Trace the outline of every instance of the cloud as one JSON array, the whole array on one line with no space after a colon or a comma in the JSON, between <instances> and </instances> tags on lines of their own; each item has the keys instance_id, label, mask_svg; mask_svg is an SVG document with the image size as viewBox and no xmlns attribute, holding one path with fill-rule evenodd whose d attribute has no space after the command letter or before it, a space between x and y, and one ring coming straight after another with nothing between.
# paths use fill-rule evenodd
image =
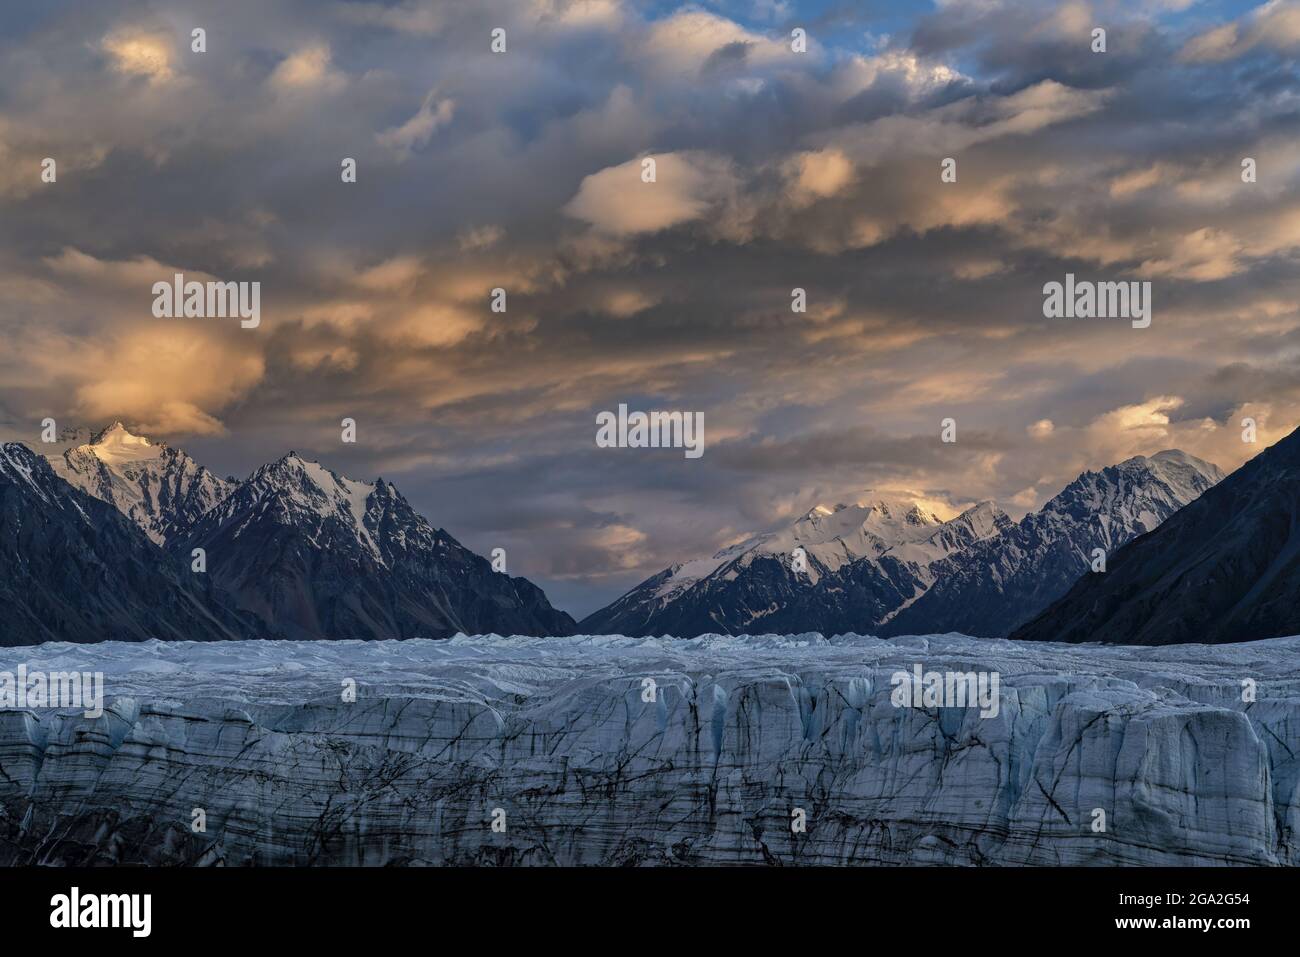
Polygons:
<instances>
[{"instance_id":1,"label":"cloud","mask_svg":"<svg viewBox=\"0 0 1300 957\"><path fill-rule=\"evenodd\" d=\"M437 0L403 0L395 4L364 2L341 2L334 5L335 13L342 21L353 24L379 27L420 36L431 36L437 33L444 23Z\"/></svg>"},{"instance_id":2,"label":"cloud","mask_svg":"<svg viewBox=\"0 0 1300 957\"><path fill-rule=\"evenodd\" d=\"M685 9L651 25L640 47L639 55L649 61L657 73L667 76L692 77L710 65L720 69L728 62L752 70L784 63L793 64L795 56L814 54L814 44L810 41L808 54L794 54L788 39L773 40L747 30L732 20L699 9Z\"/></svg>"},{"instance_id":3,"label":"cloud","mask_svg":"<svg viewBox=\"0 0 1300 957\"><path fill-rule=\"evenodd\" d=\"M703 218L737 190L739 182L730 162L724 158L700 152L654 154L655 180L647 183L642 179L643 161L637 158L584 177L576 194L564 208L567 214L615 236L652 233Z\"/></svg>"},{"instance_id":4,"label":"cloud","mask_svg":"<svg viewBox=\"0 0 1300 957\"><path fill-rule=\"evenodd\" d=\"M787 161L785 168L788 182L788 194L792 202L800 206L837 194L851 182L853 177L853 167L846 155L836 149L821 151L808 151L799 154Z\"/></svg>"},{"instance_id":5,"label":"cloud","mask_svg":"<svg viewBox=\"0 0 1300 957\"><path fill-rule=\"evenodd\" d=\"M910 157L928 157L936 168L941 157L955 157L978 146L1006 137L1025 137L1052 126L1088 116L1104 108L1107 92L1073 89L1052 80L1044 80L1008 95L965 98L915 114L893 114L831 131L818 138L841 151L858 167L892 163Z\"/></svg>"},{"instance_id":6,"label":"cloud","mask_svg":"<svg viewBox=\"0 0 1300 957\"><path fill-rule=\"evenodd\" d=\"M1211 28L1193 37L1180 52L1181 59L1195 63L1210 63L1236 59L1260 47L1277 52L1293 52L1300 47L1300 10L1292 0L1270 0L1238 20Z\"/></svg>"},{"instance_id":7,"label":"cloud","mask_svg":"<svg viewBox=\"0 0 1300 957\"><path fill-rule=\"evenodd\" d=\"M1236 23L1229 23L1214 28L1189 40L1181 53L1182 59L1193 62L1212 62L1226 60L1243 51L1245 45L1241 43L1239 27Z\"/></svg>"},{"instance_id":8,"label":"cloud","mask_svg":"<svg viewBox=\"0 0 1300 957\"><path fill-rule=\"evenodd\" d=\"M257 353L229 337L203 330L173 325L168 328L148 328L124 332L99 348L84 348L78 358L85 381L76 391L75 408L84 421L109 421L119 418L136 422L141 429L158 434L213 434L224 430L218 418L208 410L220 410L261 380L265 366Z\"/></svg>"},{"instance_id":9,"label":"cloud","mask_svg":"<svg viewBox=\"0 0 1300 957\"><path fill-rule=\"evenodd\" d=\"M360 477L391 477L428 516L476 548L507 544L514 566L579 603L599 603L644 575L868 486L910 488L954 504L991 497L1011 509L1035 506L1081 471L1174 445L1232 468L1300 420L1300 280L1300 130L1295 117L1288 7L1272 3L1227 24L1209 7L1170 17L1165 3L1114 10L1043 2L945 4L934 15L899 9L889 37L849 6L809 19L799 5L712 9L578 0L333 2L306 19L299 0L231 6L205 57L187 54L186 27L101 5L74 19L47 5L0 14L0 216L20 242L0 245L0 428L123 417L165 432L200 431L205 462L240 474L293 446ZM704 412L709 444L701 460L594 448L593 413L621 403ZM1152 328L1043 321L1041 286L1070 272L1094 279L1150 279L1156 308ZM261 328L152 319L150 285L174 273L264 284ZM332 439L342 414L364 421L364 443L342 451ZM1110 53L1087 54L1089 14L1105 13ZM805 20L813 43L806 55L789 51L789 24ZM487 30L499 24L511 32L508 56L487 53ZM1259 446L1241 442L1239 420L1249 414L1261 423ZM959 443L938 443L938 422L958 418ZM340 182L338 160L358 158L360 183ZM1242 156L1259 160L1259 182L1240 182ZM58 183L40 182L43 157L58 159ZM957 183L939 180L942 158L957 159ZM808 291L808 312L791 312L793 287ZM488 308L495 287L508 290L507 312ZM641 182L643 157L656 158L657 182ZM1192 29L1206 40L1178 60Z\"/></svg>"},{"instance_id":10,"label":"cloud","mask_svg":"<svg viewBox=\"0 0 1300 957\"><path fill-rule=\"evenodd\" d=\"M1088 427L1097 439L1104 442L1137 443L1143 446L1148 446L1168 435L1170 413L1178 409L1185 403L1179 396L1158 396L1141 403L1119 407L1098 418Z\"/></svg>"},{"instance_id":11,"label":"cloud","mask_svg":"<svg viewBox=\"0 0 1300 957\"><path fill-rule=\"evenodd\" d=\"M1108 186L1111 198L1123 198L1169 181L1174 172L1159 165L1154 165L1140 169L1127 171L1113 178Z\"/></svg>"},{"instance_id":12,"label":"cloud","mask_svg":"<svg viewBox=\"0 0 1300 957\"><path fill-rule=\"evenodd\" d=\"M338 92L346 84L345 76L332 68L332 57L329 45L324 43L315 43L299 49L282 60L271 73L268 82L276 90L287 93L304 92L327 94Z\"/></svg>"},{"instance_id":13,"label":"cloud","mask_svg":"<svg viewBox=\"0 0 1300 957\"><path fill-rule=\"evenodd\" d=\"M1176 277L1196 281L1211 281L1226 278L1240 271L1239 255L1244 251L1242 245L1231 233L1206 227L1175 238L1166 244L1159 257L1143 261L1138 270L1140 275L1155 277Z\"/></svg>"},{"instance_id":14,"label":"cloud","mask_svg":"<svg viewBox=\"0 0 1300 957\"><path fill-rule=\"evenodd\" d=\"M610 290L601 297L599 306L604 312L619 318L627 318L650 308L658 302L645 292L637 289L627 288Z\"/></svg>"},{"instance_id":15,"label":"cloud","mask_svg":"<svg viewBox=\"0 0 1300 957\"><path fill-rule=\"evenodd\" d=\"M173 54L171 39L166 34L133 29L124 29L110 34L102 40L103 50L111 57L113 71L126 75L143 77L156 84L163 84L175 76L172 66Z\"/></svg>"},{"instance_id":16,"label":"cloud","mask_svg":"<svg viewBox=\"0 0 1300 957\"><path fill-rule=\"evenodd\" d=\"M166 264L147 256L122 261L101 259L69 246L39 262L40 280L4 290L16 315L27 314L26 300L46 318L45 323L15 341L0 369L6 382L17 383L13 367L39 368L46 384L30 393L56 419L100 423L122 418L161 435L222 433L221 412L256 386L266 372L261 343L236 323L221 325L223 319L158 320L151 315L152 284L183 271L190 280L207 281L214 277L199 271Z\"/></svg>"},{"instance_id":17,"label":"cloud","mask_svg":"<svg viewBox=\"0 0 1300 957\"><path fill-rule=\"evenodd\" d=\"M460 249L467 252L480 251L492 247L502 240L506 234L502 227L494 225L468 226L459 233L457 240Z\"/></svg>"},{"instance_id":18,"label":"cloud","mask_svg":"<svg viewBox=\"0 0 1300 957\"><path fill-rule=\"evenodd\" d=\"M853 54L836 66L831 82L836 98L845 103L877 89L899 89L907 101L914 102L952 85L970 81L968 77L945 62L918 55L913 51L905 49L887 49L873 55Z\"/></svg>"},{"instance_id":19,"label":"cloud","mask_svg":"<svg viewBox=\"0 0 1300 957\"><path fill-rule=\"evenodd\" d=\"M142 256L130 261L110 261L98 259L74 247L65 247L58 254L44 258L44 264L57 276L66 281L113 286L118 288L139 291L150 289L154 282L169 277L179 270L162 264L151 257ZM212 277L205 277L199 281L206 281Z\"/></svg>"},{"instance_id":20,"label":"cloud","mask_svg":"<svg viewBox=\"0 0 1300 957\"><path fill-rule=\"evenodd\" d=\"M413 151L426 146L436 131L450 123L454 115L455 103L450 99L438 99L436 90L431 90L426 96L418 111L402 125L385 131L377 136L380 145L392 150L405 160Z\"/></svg>"},{"instance_id":21,"label":"cloud","mask_svg":"<svg viewBox=\"0 0 1300 957\"><path fill-rule=\"evenodd\" d=\"M624 20L623 5L617 0L529 0L529 12L537 22L553 27L558 26L572 29L599 27L607 29L615 27Z\"/></svg>"}]
</instances>

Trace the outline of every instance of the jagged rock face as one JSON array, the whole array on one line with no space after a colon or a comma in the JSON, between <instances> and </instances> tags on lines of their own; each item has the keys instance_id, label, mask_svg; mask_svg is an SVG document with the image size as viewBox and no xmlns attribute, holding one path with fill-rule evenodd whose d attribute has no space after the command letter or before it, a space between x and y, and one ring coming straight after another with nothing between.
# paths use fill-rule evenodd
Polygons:
<instances>
[{"instance_id":1,"label":"jagged rock face","mask_svg":"<svg viewBox=\"0 0 1300 957\"><path fill-rule=\"evenodd\" d=\"M1113 556L1106 573L1083 578L1058 602L1011 637L1023 639L1147 644L1240 642L1300 632L1300 450L1299 430L1260 454L1148 535L1138 538Z\"/></svg>"},{"instance_id":2,"label":"jagged rock face","mask_svg":"<svg viewBox=\"0 0 1300 957\"><path fill-rule=\"evenodd\" d=\"M156 638L209 640L246 637L246 624L226 609L211 584L162 552L114 507L77 490L58 477L44 459L19 443L0 445L0 554L5 556L0 565L0 645L22 645L45 641L91 642Z\"/></svg>"},{"instance_id":3,"label":"jagged rock face","mask_svg":"<svg viewBox=\"0 0 1300 957\"><path fill-rule=\"evenodd\" d=\"M1037 512L1032 513L995 538L983 541L938 563L933 571L935 583L928 591L879 630L882 635L922 634L952 632L985 637L1004 637L1042 611L1091 570L1094 548L1106 550L1109 568L1119 547L1155 528L1224 477L1218 467L1180 451L1170 450L1148 457L1139 456L1097 472L1085 472Z\"/></svg>"},{"instance_id":4,"label":"jagged rock face","mask_svg":"<svg viewBox=\"0 0 1300 957\"><path fill-rule=\"evenodd\" d=\"M582 630L603 633L691 636L711 632L818 630L827 634L871 631L886 635L954 632L1003 638L1063 594L1090 566L1094 548L1112 551L1150 530L1223 477L1218 467L1174 449L1081 475L1040 510L1014 524L993 502L982 503L946 523L916 504L897 499L865 502L856 506L816 507L788 530L739 544L708 559L672 566L581 622ZM792 571L790 555L796 545L808 551L809 572L803 576Z\"/></svg>"},{"instance_id":5,"label":"jagged rock face","mask_svg":"<svg viewBox=\"0 0 1300 957\"><path fill-rule=\"evenodd\" d=\"M756 538L718 553L714 558L674 565L581 622L582 630L603 633L691 636L714 632L737 634L747 631L819 630L828 633L870 630L924 591L933 581L933 570L941 560L1005 529L1012 521L992 503L983 503L946 522L914 501L876 495L856 505L817 506L784 531ZM792 556L796 547L805 550L807 572L794 570Z\"/></svg>"},{"instance_id":6,"label":"jagged rock face","mask_svg":"<svg viewBox=\"0 0 1300 957\"><path fill-rule=\"evenodd\" d=\"M1300 637L1252 645L1160 649L1069 646L945 637L886 640L805 636L679 640L609 638L296 643L152 643L0 654L0 667L103 670L110 704L101 718L48 710L0 712L0 864L828 864L1295 865L1300 863ZM996 671L1000 676L999 711L894 707L892 673L919 665L928 671ZM340 683L351 676L360 686L355 703L340 700ZM1258 680L1258 700L1243 704L1240 681ZM195 807L206 812L206 832L191 831ZM505 833L491 830L495 808L504 810ZM797 807L806 813L806 831L790 827ZM654 700L645 700L645 678L656 681Z\"/></svg>"},{"instance_id":7,"label":"jagged rock face","mask_svg":"<svg viewBox=\"0 0 1300 957\"><path fill-rule=\"evenodd\" d=\"M174 547L182 555L199 546L206 550L209 574L236 598L238 606L261 619L268 635L304 639L448 637L456 633L567 634L575 625L569 616L552 608L539 588L524 579L493 572L490 564L417 514L391 484L380 480L373 484L350 480L292 454L260 469L199 521Z\"/></svg>"},{"instance_id":8,"label":"jagged rock face","mask_svg":"<svg viewBox=\"0 0 1300 957\"><path fill-rule=\"evenodd\" d=\"M133 434L117 423L100 432L64 430L41 475L57 476L42 491L61 511L89 496L114 508L161 548L151 551L134 543L120 556L127 568L113 569L118 557L111 548L100 548L101 575L77 580L54 573L37 587L41 608L81 609L75 620L66 611L50 620L9 626L13 643L56 637L74 642L150 636L209 638L256 637L331 638L447 637L456 633L567 634L575 625L569 616L552 608L541 591L527 580L494 573L490 564L417 515L391 484L354 482L292 455L258 470L245 484L218 478L183 452ZM198 592L221 627L206 623L187 636L185 613L161 630L162 611L184 597L166 593L169 582L185 581L187 595ZM57 555L41 553L45 539L29 541L28 565L45 568L58 564ZM206 550L207 575L190 572L194 548ZM137 586L106 592L123 574ZM161 570L151 587L142 577L153 564ZM0 572L19 582L23 564ZM139 596L149 596L150 608L132 608ZM96 522L106 513L96 506Z\"/></svg>"},{"instance_id":9,"label":"jagged rock face","mask_svg":"<svg viewBox=\"0 0 1300 957\"><path fill-rule=\"evenodd\" d=\"M94 435L87 442L72 444L47 458L57 474L77 488L116 507L143 530L154 542L162 545L172 538L187 531L199 517L230 494L236 484L213 474L181 451L130 433L118 422Z\"/></svg>"}]
</instances>

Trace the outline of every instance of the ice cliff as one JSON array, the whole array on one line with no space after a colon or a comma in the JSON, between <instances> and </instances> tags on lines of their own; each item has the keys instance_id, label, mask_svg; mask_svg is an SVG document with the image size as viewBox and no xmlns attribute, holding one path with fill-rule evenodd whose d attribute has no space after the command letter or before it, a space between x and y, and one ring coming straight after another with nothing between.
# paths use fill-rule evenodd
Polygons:
<instances>
[{"instance_id":1,"label":"ice cliff","mask_svg":"<svg viewBox=\"0 0 1300 957\"><path fill-rule=\"evenodd\" d=\"M810 635L687 640L598 637L387 641L50 644L0 650L0 669L103 671L107 685L104 716L89 720L77 709L0 710L0 863L7 864L784 864L1138 865L1295 864L1300 808L1300 637L1224 646L1107 647L976 640L955 635L882 639ZM894 707L891 676L919 665L929 671L995 671L1001 679L998 715L981 719L978 709ZM1253 681L1255 701L1242 701L1244 679Z\"/></svg>"}]
</instances>

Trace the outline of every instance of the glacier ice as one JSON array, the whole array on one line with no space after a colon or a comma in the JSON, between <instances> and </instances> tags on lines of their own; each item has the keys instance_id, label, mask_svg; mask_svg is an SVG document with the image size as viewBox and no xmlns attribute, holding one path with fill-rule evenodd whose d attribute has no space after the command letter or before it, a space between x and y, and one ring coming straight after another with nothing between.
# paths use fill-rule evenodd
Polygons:
<instances>
[{"instance_id":1,"label":"glacier ice","mask_svg":"<svg viewBox=\"0 0 1300 957\"><path fill-rule=\"evenodd\" d=\"M465 636L439 641L53 643L0 650L0 669L104 671L107 706L98 720L70 710L0 710L0 862L58 864L907 864L1272 865L1300 863L1295 844L1300 800L1300 637L1222 646L1108 647L978 640L956 635L894 638L806 635L678 638ZM998 715L982 719L977 709L897 708L890 703L891 674L920 664L927 670L986 671L1000 675ZM806 831L790 828L795 808L806 811ZM1257 683L1255 701L1243 701L1243 679ZM504 810L505 832L490 828L497 808ZM347 680L356 681L356 701L342 700ZM193 830L194 809L203 809L206 830Z\"/></svg>"}]
</instances>

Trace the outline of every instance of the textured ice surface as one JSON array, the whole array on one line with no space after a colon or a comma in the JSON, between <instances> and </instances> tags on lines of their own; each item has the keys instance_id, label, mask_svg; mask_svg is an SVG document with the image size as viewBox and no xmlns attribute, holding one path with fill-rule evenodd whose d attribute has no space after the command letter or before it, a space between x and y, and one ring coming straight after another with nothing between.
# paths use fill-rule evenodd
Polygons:
<instances>
[{"instance_id":1,"label":"textured ice surface","mask_svg":"<svg viewBox=\"0 0 1300 957\"><path fill-rule=\"evenodd\" d=\"M1300 637L1226 646L1131 648L982 641L958 636L824 639L814 635L685 640L605 637L301 642L115 643L0 649L0 669L104 671L107 712L97 720L73 711L0 711L0 863L449 864L781 863L1036 864L1294 864L1300 796ZM1002 694L997 717L980 718L977 710L895 708L890 675L918 664L928 671L997 671ZM807 832L791 832L793 809L806 812ZM1241 701L1246 677L1259 684L1255 703ZM340 700L345 679L358 683L356 703ZM490 829L495 807L505 810L505 833ZM195 807L206 813L206 832L191 830ZM643 701L646 677L655 679L654 702Z\"/></svg>"}]
</instances>

